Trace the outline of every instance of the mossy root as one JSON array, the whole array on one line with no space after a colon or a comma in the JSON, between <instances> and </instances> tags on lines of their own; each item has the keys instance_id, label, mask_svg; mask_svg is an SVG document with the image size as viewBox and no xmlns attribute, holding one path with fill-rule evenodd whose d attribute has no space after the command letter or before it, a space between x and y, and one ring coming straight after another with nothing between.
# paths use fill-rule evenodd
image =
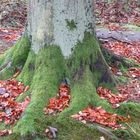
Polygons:
<instances>
[{"instance_id":1,"label":"mossy root","mask_svg":"<svg viewBox=\"0 0 140 140\"><path fill-rule=\"evenodd\" d=\"M0 72L0 78L1 80L5 80L11 77L15 72L17 68L19 69L23 67L25 63L28 56L28 53L30 49L31 44L30 43L29 39L26 37L22 37L16 44L16 45L11 48L4 53L0 58L0 65L3 67L1 71Z\"/></svg>"},{"instance_id":2,"label":"mossy root","mask_svg":"<svg viewBox=\"0 0 140 140\"><path fill-rule=\"evenodd\" d=\"M36 136L39 128L44 126L46 120L45 117L43 110L46 105L51 97L56 96L58 88L59 85L64 76L65 70L64 59L59 48L51 46L52 47L47 47L42 49L36 57L34 72L34 77L33 75L32 83L30 88L31 94L31 102L24 113L23 116L18 122L14 129L14 130L16 133L20 133L21 136L30 136L28 135ZM24 75L24 71L20 74L23 75ZM28 77L28 72L25 71L25 74L26 72ZM45 60L44 58L45 56Z\"/></svg>"}]
</instances>

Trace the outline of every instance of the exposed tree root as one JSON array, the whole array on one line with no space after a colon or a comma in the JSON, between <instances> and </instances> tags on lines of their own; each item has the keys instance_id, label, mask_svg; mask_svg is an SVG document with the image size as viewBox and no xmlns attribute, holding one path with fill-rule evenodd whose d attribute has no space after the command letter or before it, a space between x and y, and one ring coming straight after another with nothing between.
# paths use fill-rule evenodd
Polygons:
<instances>
[{"instance_id":1,"label":"exposed tree root","mask_svg":"<svg viewBox=\"0 0 140 140\"><path fill-rule=\"evenodd\" d=\"M127 67L139 66L137 65L139 64L135 64L137 63L133 60L126 58L122 56L120 56L114 53L108 49L102 46L101 48L103 53L105 57L108 62L113 64L117 66L121 64Z\"/></svg>"},{"instance_id":2,"label":"exposed tree root","mask_svg":"<svg viewBox=\"0 0 140 140\"><path fill-rule=\"evenodd\" d=\"M27 37L22 37L14 47L13 47L2 55L0 59L0 64L2 68L0 72L0 79L6 79L10 78L11 75L15 73L16 69L21 69L26 61L28 54L28 53L30 49L30 43Z\"/></svg>"},{"instance_id":3,"label":"exposed tree root","mask_svg":"<svg viewBox=\"0 0 140 140\"><path fill-rule=\"evenodd\" d=\"M94 85L94 80L95 80L91 71L87 68L86 68L83 73L84 74L80 76L82 77L77 81L74 84L71 88L72 100L69 108L65 109L60 115L60 119L63 115L63 117L68 116L75 114L81 110L85 108L90 104L92 104L94 106L104 106L107 110L112 111L113 111L113 110L109 103L106 103L108 102L104 100L104 101L100 99L100 98L96 91L96 87Z\"/></svg>"},{"instance_id":4,"label":"exposed tree root","mask_svg":"<svg viewBox=\"0 0 140 140\"><path fill-rule=\"evenodd\" d=\"M50 46L52 47L45 48L36 56L36 60L34 68L34 74L32 80L31 86L30 88L32 96L30 105L28 107L24 114L24 116L19 121L16 126L14 130L22 135L27 135L29 134L36 135L36 134L38 127L42 127L41 124L43 124L43 119L42 119L44 115L43 109L50 98L56 94L57 92L57 88L59 84L63 78L64 70L64 65L63 58L60 51L58 47L54 47ZM25 76L31 76L33 75L28 75L28 73L26 71L27 75ZM38 126L38 122L41 122L40 126L39 124ZM30 63L27 65L30 66ZM30 71L30 68L27 69ZM45 56L45 60L44 58Z\"/></svg>"},{"instance_id":5,"label":"exposed tree root","mask_svg":"<svg viewBox=\"0 0 140 140\"><path fill-rule=\"evenodd\" d=\"M140 33L138 32L134 32L134 34L130 33L130 31L111 31L107 29L100 28L98 29L97 29L96 33L97 37L101 40L105 40L109 41L114 40L120 41L125 43L129 43L131 44L132 42L139 41L140 39ZM139 30L139 27L137 27L137 30Z\"/></svg>"},{"instance_id":6,"label":"exposed tree root","mask_svg":"<svg viewBox=\"0 0 140 140\"><path fill-rule=\"evenodd\" d=\"M88 34L83 42L84 43L79 43L75 49L72 56L67 60L65 60L58 46L47 46L43 48L40 51L38 55L35 54L30 50L26 48L26 51L19 53L20 47L15 47L13 50L16 48L16 52L9 52L14 54L14 58L12 55L12 66L18 67L23 66L22 72L18 77L18 79L26 84L30 85L30 89L27 94L31 94L31 102L24 113L21 118L13 128L14 134L4 139L17 140L21 139L24 140L28 140L35 139L33 140L41 139L45 140L46 138L44 131L47 126L52 126L58 128L58 139L63 140L69 140L73 139L77 140L92 139L96 140L101 136L105 136L106 139L112 139L112 137L107 136L95 128L88 125L85 125L70 118L70 116L80 111L86 107L90 104L94 106L103 106L107 111L112 112L116 112L107 101L101 100L96 91L96 87L103 83L115 84L115 80L108 70L108 66L103 58L101 52L95 39ZM66 109L61 113L56 116L45 116L43 110L47 103L48 104L49 99L57 94L58 87L61 82L65 77L69 77L71 84L71 93L72 97L69 108ZM118 113L125 115L130 113L136 118L138 118L140 109L138 104L136 105L130 103L124 103L121 108L117 110ZM30 43L28 41L23 45L29 46ZM129 108L135 108L135 113ZM23 100L24 97L22 97L17 100ZM22 54L28 54L23 57ZM24 48L21 44L23 44L23 41L20 45Z\"/></svg>"}]
</instances>

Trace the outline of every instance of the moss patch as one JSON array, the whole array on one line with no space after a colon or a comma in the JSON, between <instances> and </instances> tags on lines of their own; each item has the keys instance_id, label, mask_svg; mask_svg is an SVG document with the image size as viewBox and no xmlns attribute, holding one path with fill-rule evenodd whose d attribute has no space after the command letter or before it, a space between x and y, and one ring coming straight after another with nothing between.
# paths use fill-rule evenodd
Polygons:
<instances>
[{"instance_id":1,"label":"moss patch","mask_svg":"<svg viewBox=\"0 0 140 140\"><path fill-rule=\"evenodd\" d=\"M90 72L88 68L86 69L85 69L81 79L80 79L76 82L72 88L71 92L72 96L71 102L69 108L65 109L60 115L60 119L65 116L70 116L77 113L85 108L90 104L91 104L96 107L98 106L102 106L107 110L113 112L113 110L109 103L107 101L103 100L101 100L96 91L96 89L94 85L94 81L92 73Z\"/></svg>"},{"instance_id":2,"label":"moss patch","mask_svg":"<svg viewBox=\"0 0 140 140\"><path fill-rule=\"evenodd\" d=\"M18 75L18 80L21 81L26 85L31 85L31 84L35 70L35 66L36 56L33 51L30 51L28 57L24 66L20 75L19 77Z\"/></svg>"},{"instance_id":3,"label":"moss patch","mask_svg":"<svg viewBox=\"0 0 140 140\"><path fill-rule=\"evenodd\" d=\"M37 56L36 55L35 70L34 75L31 86L31 91L32 96L30 105L28 107L25 112L23 116L19 121L15 127L15 129L14 129L16 133L20 133L22 136L26 135L26 136L30 135L35 136L38 131L40 128L40 127L44 128L45 121L46 121L43 109L46 105L46 103L48 103L49 98L50 98L56 95L58 86L61 81L63 78L65 72L65 68L64 61L63 57L59 48L57 47L50 46L50 47L43 48Z\"/></svg>"},{"instance_id":4,"label":"moss patch","mask_svg":"<svg viewBox=\"0 0 140 140\"><path fill-rule=\"evenodd\" d=\"M71 30L75 30L73 29L77 28L76 24L74 20L68 21L70 20L66 19L67 27Z\"/></svg>"},{"instance_id":5,"label":"moss patch","mask_svg":"<svg viewBox=\"0 0 140 140\"><path fill-rule=\"evenodd\" d=\"M31 44L30 43L29 39L26 37L25 37L21 38L21 39L15 46L14 50L12 54L12 65L15 66L20 67L18 66L23 66L26 61L26 59L27 59Z\"/></svg>"},{"instance_id":6,"label":"moss patch","mask_svg":"<svg viewBox=\"0 0 140 140\"><path fill-rule=\"evenodd\" d=\"M91 37L88 33L82 43L79 42L73 54L70 59L65 62L64 58L59 47L55 46L47 46L41 49L38 55L35 55L31 50L27 56L26 55L27 60L20 75L17 79L25 83L30 85L30 89L26 94L32 94L31 98L31 102L24 113L21 119L15 124L14 131L16 135L24 139L37 139L39 136L40 140L45 135L43 135L45 128L49 125L56 125L60 129L59 138L62 139L70 139L73 137L76 139L84 139L89 138L99 139L99 132L94 128L89 128L85 125L81 124L81 123L71 119L70 116L71 115L78 112L86 107L90 104L92 104L95 106L103 105L108 110L113 111L110 106L106 101L100 101L99 97L96 93L96 87L98 84L98 80L102 78L102 73L103 71L99 71L99 68L93 67L94 65L98 66L98 62L97 59L103 60L105 67L102 69L105 70L107 66L101 54L99 46L95 38ZM51 117L50 119L44 115L43 109L46 105L51 97L55 96L57 92L58 87L61 82L66 76L70 77L71 84L71 88L72 100L70 104L70 107L63 112L55 118ZM18 66L23 65L21 61L15 60L13 64L18 63ZM22 96L17 100L23 100L24 96ZM23 56L20 60L26 59ZM19 53L16 57L21 57ZM81 72L79 76L79 70L82 71ZM75 131L78 127L79 131ZM92 135L94 131L96 135ZM15 53L14 55L13 59L15 57ZM66 128L63 126L67 126ZM19 50L19 48L16 49ZM79 134L82 133L82 135Z\"/></svg>"},{"instance_id":7,"label":"moss patch","mask_svg":"<svg viewBox=\"0 0 140 140\"><path fill-rule=\"evenodd\" d=\"M15 135L6 138L10 138L15 140L21 139L32 140L30 139L39 140L43 140L47 139L44 133L45 129L49 126L56 127L58 130L58 139L61 140L92 140L90 139L99 140L100 136L104 136L104 134L100 132L95 128L91 127L87 124L85 125L81 123L70 118L71 115L77 113L85 108L90 104L96 107L98 106L102 106L108 111L114 113L115 111L111 107L107 101L101 100L96 92L96 88L100 84L108 84L108 80L104 76L109 76L108 70L108 66L105 61L103 57L98 43L94 37L89 34L85 34L84 42L79 42L73 52L69 60L64 60L64 58L59 47L55 46L46 46L40 50L38 56L31 51L27 55L22 57L20 60L27 58L26 62L22 63L18 60L13 61L15 66L17 62L19 64L16 66L24 65L23 69L18 79L26 84L30 85L30 89L26 94L32 94L31 98L31 102L22 116L22 118L15 124L14 131ZM71 93L72 97L69 108L66 109L61 113L56 116L48 116L44 115L43 109L48 103L49 99L57 94L58 87L61 82L65 77L69 77L71 84ZM124 103L116 112L122 115L131 114L135 119L139 117L139 113L140 109L138 104L128 103ZM124 134L123 138L127 136L129 129L126 133L122 132ZM19 55L13 57L20 57L24 54ZM23 100L24 96L18 99ZM117 131L113 132L118 135ZM20 50L18 46L16 50ZM109 140L107 136L104 137ZM30 51L25 49L27 52ZM114 84L113 80L112 79L112 83ZM109 78L113 79L112 77Z\"/></svg>"},{"instance_id":8,"label":"moss patch","mask_svg":"<svg viewBox=\"0 0 140 140\"><path fill-rule=\"evenodd\" d=\"M120 107L120 108L117 109L117 112L120 114L124 115L128 115L129 113L129 115L134 117L135 119L139 118L140 114L140 104L132 102L127 102L129 103L122 103Z\"/></svg>"},{"instance_id":9,"label":"moss patch","mask_svg":"<svg viewBox=\"0 0 140 140\"><path fill-rule=\"evenodd\" d=\"M58 119L53 126L57 128L58 128L58 139L61 140L89 140L93 139L95 140L99 140L100 136L102 136L105 134L100 133L97 129L87 126L86 125L76 121L69 118L67 118L65 117L58 121ZM110 139L105 136L105 138L109 140Z\"/></svg>"},{"instance_id":10,"label":"moss patch","mask_svg":"<svg viewBox=\"0 0 140 140\"><path fill-rule=\"evenodd\" d=\"M95 38L90 34L89 33L85 33L85 36L83 42L79 42L73 51L72 55L67 62L68 67L70 70L70 77L74 79L70 79L72 80L77 80L79 74L80 75L81 73L83 68L88 66L90 70L93 74L95 88L96 87L101 83L104 82L115 84L115 80L114 78L111 74L108 69L109 67L106 62L101 52L100 47L98 43L96 38Z\"/></svg>"},{"instance_id":11,"label":"moss patch","mask_svg":"<svg viewBox=\"0 0 140 140\"><path fill-rule=\"evenodd\" d=\"M0 64L2 65L6 63L9 63L9 65L5 67L1 72L0 70L0 77L1 81L2 79L4 80L10 78L14 73L17 67L18 68L22 68L22 67L26 61L28 54L28 53L30 49L30 42L27 37L22 37L16 44L15 46L11 48L7 51L6 52L5 54L1 56L2 60L1 58Z\"/></svg>"}]
</instances>

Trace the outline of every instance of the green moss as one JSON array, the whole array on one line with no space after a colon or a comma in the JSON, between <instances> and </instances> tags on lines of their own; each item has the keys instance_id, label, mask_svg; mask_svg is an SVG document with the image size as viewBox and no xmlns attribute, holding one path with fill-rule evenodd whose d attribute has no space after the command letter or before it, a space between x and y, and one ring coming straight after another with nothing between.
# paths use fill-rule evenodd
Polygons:
<instances>
[{"instance_id":1,"label":"green moss","mask_svg":"<svg viewBox=\"0 0 140 140\"><path fill-rule=\"evenodd\" d=\"M129 67L135 66L136 67L140 65L136 62L136 60L135 59L125 58L124 57L124 61L123 65Z\"/></svg>"},{"instance_id":2,"label":"green moss","mask_svg":"<svg viewBox=\"0 0 140 140\"><path fill-rule=\"evenodd\" d=\"M18 66L23 66L26 61L26 59L27 59L30 48L31 45L29 40L28 37L22 37L20 41L16 44L14 50L13 48L12 59L12 65L15 66L20 67Z\"/></svg>"},{"instance_id":3,"label":"green moss","mask_svg":"<svg viewBox=\"0 0 140 140\"><path fill-rule=\"evenodd\" d=\"M91 139L98 140L103 134L99 132L96 128L92 128L73 119L70 116L77 113L85 108L90 104L96 107L101 106L108 111L113 113L115 112L111 107L107 101L101 100L96 92L96 88L102 81L102 76L106 74L106 70L108 67L101 53L98 42L90 34L86 34L83 43L79 42L72 55L69 59L65 61L60 49L56 46L47 46L41 49L38 55L35 55L31 50L28 55L27 60L20 75L18 79L26 84L30 84L30 90L25 94L32 94L31 98L31 102L22 116L22 118L16 123L14 128L15 136L15 140L19 138L29 140L33 139L35 140L40 139L45 140L44 131L48 125L54 127L58 128L58 140L80 140ZM70 78L71 84L71 93L72 97L69 108L66 109L61 113L56 116L48 116L44 115L43 109L48 103L49 99L57 94L58 87L62 79L67 76ZM116 112L121 115L125 115L130 113L137 119L139 115L139 106L135 104L130 103L124 103ZM19 61L13 61L21 65L22 65ZM131 110L135 107L135 113ZM23 100L24 96L18 99ZM105 84L108 84L107 80ZM106 139L110 139L108 138L105 136ZM123 134L126 136L128 134ZM21 55L17 55L18 57Z\"/></svg>"},{"instance_id":4,"label":"green moss","mask_svg":"<svg viewBox=\"0 0 140 140\"><path fill-rule=\"evenodd\" d=\"M76 24L74 20L68 21L70 20L66 19L67 27L71 30L75 30L73 29L77 28Z\"/></svg>"},{"instance_id":5,"label":"green moss","mask_svg":"<svg viewBox=\"0 0 140 140\"><path fill-rule=\"evenodd\" d=\"M0 77L1 81L2 79L4 80L10 78L14 73L16 69L17 68L22 67L26 61L28 54L28 53L30 49L30 42L27 37L22 37L16 44L16 45L12 47L12 48L5 52L5 53L2 57L1 55L1 59L0 61L1 65L3 65L9 62L11 64L7 66L2 70L1 72L0 70Z\"/></svg>"},{"instance_id":6,"label":"green moss","mask_svg":"<svg viewBox=\"0 0 140 140\"><path fill-rule=\"evenodd\" d=\"M2 64L8 62L12 55L12 51L13 53L15 49L15 46L13 46L13 47L5 51L5 53L1 54L0 57L0 65L4 65ZM17 45L19 42L20 41L17 41Z\"/></svg>"},{"instance_id":7,"label":"green moss","mask_svg":"<svg viewBox=\"0 0 140 140\"><path fill-rule=\"evenodd\" d=\"M130 140L139 140L140 138L139 132L140 132L139 122L140 110L140 105L136 103L132 102L127 102L129 103L122 103L120 107L116 110L116 113L127 117L127 115L130 115L131 116L131 120L127 121L129 122L124 122L124 126L128 127L126 128L128 129L122 130L124 129L120 129L113 131L114 134L121 139L125 140L129 139Z\"/></svg>"},{"instance_id":8,"label":"green moss","mask_svg":"<svg viewBox=\"0 0 140 140\"><path fill-rule=\"evenodd\" d=\"M105 109L112 111L110 105L105 101L101 101L96 91L95 85L94 85L100 76L96 76L96 74L92 72L89 65L90 63L94 64L97 60L94 59L99 55L99 51L97 41L91 37L87 35L83 43L79 43L76 48L76 50L68 62L72 62L71 69L67 68L67 73L64 59L59 48L55 46L48 46L44 48L40 51L38 55L36 55L32 52L29 53L28 57L21 74L18 79L26 84L30 84L30 91L26 94L32 94L31 101L30 105L28 107L22 117L18 122L14 128L14 132L19 135L23 137L33 137L35 140L37 136L41 137L41 135L44 131L47 125L56 125L60 130L59 139L71 139L72 137L76 139L81 139L82 137L95 138L95 139L99 138L99 133L97 130L89 128L78 122L69 118L71 114L77 113L86 107L90 104L97 106L101 105L105 106ZM72 82L71 88L72 100L70 104L70 107L60 114L56 120L58 121L54 121L53 117L49 123L49 118L44 115L43 109L46 105L51 97L56 95L58 89L57 89L61 81L68 73L68 77L72 77L73 73L81 66L81 61L83 58L83 64L84 68L82 74L78 80L74 83L72 78L70 78ZM63 125L69 125L67 129L61 126ZM71 132L67 136L66 130ZM78 128L80 131L77 132L74 130ZM89 136L86 135L89 130L90 132ZM92 135L93 131L98 134ZM24 96L18 99L23 100ZM68 118L64 119L66 114ZM100 75L100 72L96 71L99 75ZM83 132L83 135L78 135Z\"/></svg>"},{"instance_id":9,"label":"green moss","mask_svg":"<svg viewBox=\"0 0 140 140\"><path fill-rule=\"evenodd\" d=\"M117 136L125 140L125 139L127 140L129 138L131 140L139 140L140 138L139 132L140 132L139 122L140 110L140 105L136 103L132 102L127 102L129 103L122 103L120 107L116 110L116 114L117 112L118 114L126 116L129 115L131 116L131 120L130 121L125 123L127 128L126 130L119 129L119 130L113 132L117 135Z\"/></svg>"},{"instance_id":10,"label":"green moss","mask_svg":"<svg viewBox=\"0 0 140 140\"><path fill-rule=\"evenodd\" d=\"M134 121L130 122L125 124L127 125L124 125L128 128L124 130L122 129L120 129L113 131L115 135L121 139L125 140L129 140L127 139L132 140L139 140L140 138L140 133L139 135L140 130L140 126L138 125L140 125L138 121L136 122L137 121Z\"/></svg>"},{"instance_id":11,"label":"green moss","mask_svg":"<svg viewBox=\"0 0 140 140\"><path fill-rule=\"evenodd\" d=\"M5 57L5 53L3 54L1 54L0 57L0 66L1 66L3 62Z\"/></svg>"},{"instance_id":12,"label":"green moss","mask_svg":"<svg viewBox=\"0 0 140 140\"><path fill-rule=\"evenodd\" d=\"M128 115L128 114L134 118L137 119L135 118L139 118L140 114L140 104L132 102L128 102L126 103L122 103L120 107L117 109L117 113L121 114L122 115Z\"/></svg>"},{"instance_id":13,"label":"green moss","mask_svg":"<svg viewBox=\"0 0 140 140\"><path fill-rule=\"evenodd\" d=\"M128 72L128 68L125 66L121 64L119 67L120 71L123 73L127 73Z\"/></svg>"},{"instance_id":14,"label":"green moss","mask_svg":"<svg viewBox=\"0 0 140 140\"><path fill-rule=\"evenodd\" d=\"M79 42L73 51L72 56L67 60L67 64L70 70L70 77L75 77L75 75L80 73L84 67L89 67L93 74L94 82L95 87L97 87L100 83L104 82L108 82L114 84L115 82L114 78L113 77L109 72L109 67L106 62L101 52L99 44L97 41L97 39L89 33L85 33L85 36L83 42Z\"/></svg>"},{"instance_id":15,"label":"green moss","mask_svg":"<svg viewBox=\"0 0 140 140\"><path fill-rule=\"evenodd\" d=\"M114 130L115 135L120 138L124 140L129 139L130 140L131 137L129 132L127 130L119 129L115 131Z\"/></svg>"},{"instance_id":16,"label":"green moss","mask_svg":"<svg viewBox=\"0 0 140 140\"><path fill-rule=\"evenodd\" d=\"M93 140L91 139L95 140L99 140L100 136L102 136L104 135L97 130L97 129L86 126L86 125L72 119L68 118L62 118L62 119L58 121L58 120L55 122L54 127L58 128L58 139L61 140ZM105 137L106 139L106 136Z\"/></svg>"},{"instance_id":17,"label":"green moss","mask_svg":"<svg viewBox=\"0 0 140 140\"><path fill-rule=\"evenodd\" d=\"M25 84L26 85L31 86L33 77L35 72L35 64L36 56L33 51L30 51L28 57L24 66L21 73L20 74L17 78L17 80L18 80ZM31 90L27 91L26 93L22 94L18 97L17 101L21 101L20 102L24 100L27 95L30 96Z\"/></svg>"},{"instance_id":18,"label":"green moss","mask_svg":"<svg viewBox=\"0 0 140 140\"><path fill-rule=\"evenodd\" d=\"M97 58L98 58L99 50L99 45L97 43L96 39L90 35L91 34L86 33L83 42L79 42L75 48L74 49L72 55L68 61L68 65L70 66L72 72L76 71L80 66L81 65L85 65L85 64L89 65L92 60L94 64L95 63Z\"/></svg>"},{"instance_id":19,"label":"green moss","mask_svg":"<svg viewBox=\"0 0 140 140\"><path fill-rule=\"evenodd\" d=\"M12 66L9 70L9 66L8 68L6 68L0 72L0 80L5 80L9 78L14 74L15 70Z\"/></svg>"},{"instance_id":20,"label":"green moss","mask_svg":"<svg viewBox=\"0 0 140 140\"><path fill-rule=\"evenodd\" d=\"M122 84L126 84L128 81L128 77L122 76L118 76L117 78L120 83Z\"/></svg>"},{"instance_id":21,"label":"green moss","mask_svg":"<svg viewBox=\"0 0 140 140\"><path fill-rule=\"evenodd\" d=\"M19 77L18 78L19 81L21 81L26 85L31 85L31 84L35 70L35 66L36 56L33 51L30 51L27 59L25 64Z\"/></svg>"},{"instance_id":22,"label":"green moss","mask_svg":"<svg viewBox=\"0 0 140 140\"><path fill-rule=\"evenodd\" d=\"M113 56L108 53L105 48L101 47L102 52L105 59L108 64L109 65L115 64L114 63L114 61ZM103 45L101 44L100 44L101 46Z\"/></svg>"},{"instance_id":23,"label":"green moss","mask_svg":"<svg viewBox=\"0 0 140 140\"><path fill-rule=\"evenodd\" d=\"M94 107L103 106L106 110L111 111L113 111L112 108L107 101L103 100L101 100L96 91L96 90L92 76L92 74L89 70L88 67L84 72L84 74L83 74L81 79L76 82L72 88L71 92L72 96L71 102L69 108L65 109L60 115L60 120L63 115L63 117L65 116L69 116L77 113L90 105L90 104L94 106Z\"/></svg>"},{"instance_id":24,"label":"green moss","mask_svg":"<svg viewBox=\"0 0 140 140\"><path fill-rule=\"evenodd\" d=\"M12 53L13 49L12 47L11 49L6 51L2 56L1 54L0 61L1 68L2 66L3 68L0 72L0 80L4 80L7 79L12 76L15 70L15 68L11 66L11 61L9 59L11 58L10 54ZM7 64L9 65L6 65L6 67L3 65Z\"/></svg>"},{"instance_id":25,"label":"green moss","mask_svg":"<svg viewBox=\"0 0 140 140\"><path fill-rule=\"evenodd\" d=\"M48 102L49 98L50 98L56 95L58 86L61 81L63 78L65 71L65 66L63 57L59 48L57 47L50 46L50 47L43 48L40 52L36 57L35 67L35 71L31 86L32 96L30 105L28 107L25 112L23 116L19 121L15 127L15 129L14 129L16 133L20 133L22 135L27 135L29 134L33 136L33 135L37 135L36 134L40 128L41 127L45 129L43 126L44 126L46 120L45 117L43 110L43 109L46 105Z\"/></svg>"}]
</instances>

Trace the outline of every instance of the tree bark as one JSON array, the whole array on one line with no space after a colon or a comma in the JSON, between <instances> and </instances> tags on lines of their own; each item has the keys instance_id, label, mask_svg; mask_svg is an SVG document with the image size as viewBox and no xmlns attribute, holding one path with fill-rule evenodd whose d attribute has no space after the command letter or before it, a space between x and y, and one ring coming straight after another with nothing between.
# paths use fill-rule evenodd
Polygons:
<instances>
[{"instance_id":1,"label":"tree bark","mask_svg":"<svg viewBox=\"0 0 140 140\"><path fill-rule=\"evenodd\" d=\"M86 39L85 34L90 34L89 38L87 38L87 40L91 39L90 35L95 37L94 8L94 4L93 0L47 0L49 1L43 0L31 0L29 1L28 28L28 34L31 38L31 43L32 43L31 47L33 51L37 54L38 54L39 50L45 46L50 46L54 45L59 46L61 50L64 57L68 59L72 56L75 51L75 47L77 46L79 42L84 42L82 41ZM91 54L87 54L87 56L90 55L91 59L94 59L93 62L90 62L90 69L97 69L102 73L99 79L97 79L101 82L107 82L107 81L111 82L115 82L109 70L108 71L108 66L104 59L101 51L99 46L97 44L96 46L96 41L94 41L91 48ZM88 50L88 46L84 47L85 51ZM82 56L80 57L78 61L80 62L82 58ZM78 67L77 68L74 73L77 73ZM93 58L92 56L97 56ZM83 60L86 61L88 60Z\"/></svg>"},{"instance_id":2,"label":"tree bark","mask_svg":"<svg viewBox=\"0 0 140 140\"><path fill-rule=\"evenodd\" d=\"M85 32L89 32L94 35L94 27L95 29L93 10L94 10L93 5L93 0L46 0L30 0L29 3L29 16L28 29L29 33L32 37L32 48L36 53L46 44L54 44L60 46L64 56L67 57L71 54L71 50L75 47L78 41L82 41L84 38L84 34Z\"/></svg>"}]
</instances>

